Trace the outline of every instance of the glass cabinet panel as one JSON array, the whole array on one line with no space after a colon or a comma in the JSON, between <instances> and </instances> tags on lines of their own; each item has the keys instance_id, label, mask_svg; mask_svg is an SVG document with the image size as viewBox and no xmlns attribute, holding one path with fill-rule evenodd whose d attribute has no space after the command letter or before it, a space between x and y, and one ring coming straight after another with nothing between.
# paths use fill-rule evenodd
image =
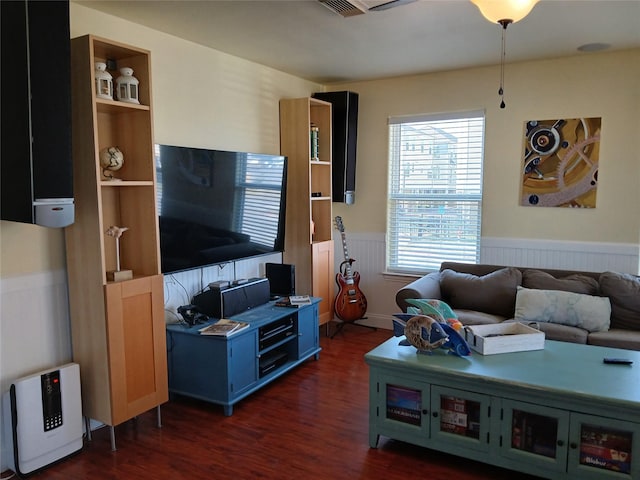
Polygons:
<instances>
[{"instance_id":1,"label":"glass cabinet panel","mask_svg":"<svg viewBox=\"0 0 640 480\"><path fill-rule=\"evenodd\" d=\"M413 425L421 426L422 422L422 391L397 385L386 384L386 418Z\"/></svg>"},{"instance_id":2,"label":"glass cabinet panel","mask_svg":"<svg viewBox=\"0 0 640 480\"><path fill-rule=\"evenodd\" d=\"M526 403L503 399L501 413L502 418L500 443L503 456L537 466L550 471L565 471L568 447L569 423L569 412L564 410Z\"/></svg>"},{"instance_id":3,"label":"glass cabinet panel","mask_svg":"<svg viewBox=\"0 0 640 480\"><path fill-rule=\"evenodd\" d=\"M580 427L579 463L582 465L588 465L597 468L630 474L631 460L631 453L633 434L629 431L624 431L595 425L583 424Z\"/></svg>"},{"instance_id":4,"label":"glass cabinet panel","mask_svg":"<svg viewBox=\"0 0 640 480\"><path fill-rule=\"evenodd\" d=\"M457 435L479 439L480 435L480 412L481 406L480 402L448 395L440 395L440 430Z\"/></svg>"},{"instance_id":5,"label":"glass cabinet panel","mask_svg":"<svg viewBox=\"0 0 640 480\"><path fill-rule=\"evenodd\" d=\"M437 437L436 442L445 443L467 449L479 450L485 452L489 451L490 412L491 396L438 386L432 386L431 397L432 412L431 425L432 437Z\"/></svg>"},{"instance_id":6,"label":"glass cabinet panel","mask_svg":"<svg viewBox=\"0 0 640 480\"><path fill-rule=\"evenodd\" d=\"M377 385L377 406L376 411L379 434L420 445L427 445L429 438L429 385L421 382L414 382L390 376L380 375Z\"/></svg>"},{"instance_id":7,"label":"glass cabinet panel","mask_svg":"<svg viewBox=\"0 0 640 480\"><path fill-rule=\"evenodd\" d=\"M640 474L639 460L640 452L640 424L599 417L576 414L571 414L571 432L568 470L574 474L579 474L581 479L636 479Z\"/></svg>"},{"instance_id":8,"label":"glass cabinet panel","mask_svg":"<svg viewBox=\"0 0 640 480\"><path fill-rule=\"evenodd\" d=\"M553 458L557 457L557 447L558 419L556 418L539 415L522 410L514 409L512 413L511 432L511 448L522 450L528 452Z\"/></svg>"}]
</instances>

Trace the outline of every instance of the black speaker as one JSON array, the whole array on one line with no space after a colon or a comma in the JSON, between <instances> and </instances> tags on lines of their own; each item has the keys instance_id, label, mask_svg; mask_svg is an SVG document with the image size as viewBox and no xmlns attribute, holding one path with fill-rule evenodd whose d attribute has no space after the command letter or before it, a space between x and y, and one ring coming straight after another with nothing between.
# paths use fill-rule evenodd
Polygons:
<instances>
[{"instance_id":1,"label":"black speaker","mask_svg":"<svg viewBox=\"0 0 640 480\"><path fill-rule=\"evenodd\" d=\"M265 263L265 273L270 285L270 289L271 295L284 296L295 295L295 265L289 264Z\"/></svg>"},{"instance_id":2,"label":"black speaker","mask_svg":"<svg viewBox=\"0 0 640 480\"><path fill-rule=\"evenodd\" d=\"M243 284L223 289L216 288L212 288L193 297L193 304L198 307L200 311L213 318L227 318L231 316L268 302L270 298L270 290L268 279L253 279Z\"/></svg>"},{"instance_id":3,"label":"black speaker","mask_svg":"<svg viewBox=\"0 0 640 480\"><path fill-rule=\"evenodd\" d=\"M74 222L73 191L73 169L71 147L71 79L69 1L42 1L1 1L1 137L1 204L1 219L62 228Z\"/></svg>"},{"instance_id":4,"label":"black speaker","mask_svg":"<svg viewBox=\"0 0 640 480\"><path fill-rule=\"evenodd\" d=\"M358 111L358 94L349 91L314 93L312 97L332 103L332 177L333 201L350 204L355 203L356 165L357 131Z\"/></svg>"}]
</instances>

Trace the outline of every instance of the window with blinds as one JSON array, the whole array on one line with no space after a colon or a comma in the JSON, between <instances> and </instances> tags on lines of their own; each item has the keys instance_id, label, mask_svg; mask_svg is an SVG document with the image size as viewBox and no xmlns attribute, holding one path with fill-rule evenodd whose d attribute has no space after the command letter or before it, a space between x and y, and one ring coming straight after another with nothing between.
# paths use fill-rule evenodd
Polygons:
<instances>
[{"instance_id":1,"label":"window with blinds","mask_svg":"<svg viewBox=\"0 0 640 480\"><path fill-rule=\"evenodd\" d=\"M482 200L482 173L484 129L484 112L465 112L458 113L389 118L389 153L387 243L387 271L402 273L422 273L439 269L441 262L448 261L475 263L479 262Z\"/></svg>"},{"instance_id":2,"label":"window with blinds","mask_svg":"<svg viewBox=\"0 0 640 480\"><path fill-rule=\"evenodd\" d=\"M236 194L240 197L236 199L244 208L239 212L240 218L235 219L240 225L239 231L251 237L251 241L272 248L278 233L282 178L282 162L278 165L274 164L274 159L264 159L260 156L252 155L250 152L247 156L247 162L242 164L243 168L239 168L236 173Z\"/></svg>"}]
</instances>

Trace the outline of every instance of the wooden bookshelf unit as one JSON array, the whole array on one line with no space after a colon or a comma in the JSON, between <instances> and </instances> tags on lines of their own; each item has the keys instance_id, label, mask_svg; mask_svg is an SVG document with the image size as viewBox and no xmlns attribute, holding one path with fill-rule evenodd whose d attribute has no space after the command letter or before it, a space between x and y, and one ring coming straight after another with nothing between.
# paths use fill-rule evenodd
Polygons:
<instances>
[{"instance_id":1,"label":"wooden bookshelf unit","mask_svg":"<svg viewBox=\"0 0 640 480\"><path fill-rule=\"evenodd\" d=\"M80 364L82 389L83 415L111 426L113 450L115 443L113 427L150 409L168 401L165 330L163 303L163 278L160 272L158 221L157 215L151 95L150 54L145 50L89 35L71 40L74 188L76 203L76 222L65 229L73 352L73 360ZM132 67L139 82L139 105L109 99L97 98L95 90L95 61L111 65L114 84L120 67ZM124 155L124 165L114 173L118 180L106 179L100 161L100 150L117 145ZM132 271L132 278L113 282L118 263L118 246L121 268ZM106 233L112 226L127 227L118 242Z\"/></svg>"},{"instance_id":2,"label":"wooden bookshelf unit","mask_svg":"<svg viewBox=\"0 0 640 480\"><path fill-rule=\"evenodd\" d=\"M319 321L321 325L333 319L334 279L334 262L332 200L332 153L331 104L321 100L306 97L280 100L280 134L281 154L288 157L286 230L284 262L294 264L296 269L296 292L322 298L319 308ZM318 155L311 149L311 125L318 130Z\"/></svg>"}]
</instances>

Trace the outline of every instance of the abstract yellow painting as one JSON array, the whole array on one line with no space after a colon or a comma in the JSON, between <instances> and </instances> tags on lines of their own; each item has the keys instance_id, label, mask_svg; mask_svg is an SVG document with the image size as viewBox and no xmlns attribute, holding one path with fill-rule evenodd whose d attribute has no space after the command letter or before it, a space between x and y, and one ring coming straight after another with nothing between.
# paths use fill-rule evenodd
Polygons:
<instances>
[{"instance_id":1,"label":"abstract yellow painting","mask_svg":"<svg viewBox=\"0 0 640 480\"><path fill-rule=\"evenodd\" d=\"M523 172L520 204L524 206L549 207L595 208L598 176L600 135L601 131L601 118L578 118L574 119L536 120L527 121L525 125L523 161Z\"/></svg>"}]
</instances>

